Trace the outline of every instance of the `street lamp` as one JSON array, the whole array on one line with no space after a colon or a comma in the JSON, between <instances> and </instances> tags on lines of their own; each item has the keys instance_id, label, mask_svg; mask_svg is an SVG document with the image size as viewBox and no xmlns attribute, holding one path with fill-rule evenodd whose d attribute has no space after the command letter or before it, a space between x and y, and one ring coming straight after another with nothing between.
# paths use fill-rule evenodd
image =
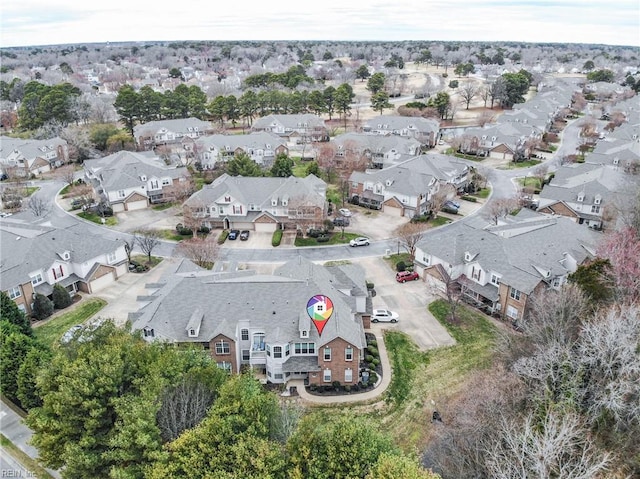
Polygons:
<instances>
[{"instance_id":1,"label":"street lamp","mask_svg":"<svg viewBox=\"0 0 640 479\"><path fill-rule=\"evenodd\" d=\"M400 242L398 239L397 244L397 255L401 254L400 253Z\"/></svg>"}]
</instances>

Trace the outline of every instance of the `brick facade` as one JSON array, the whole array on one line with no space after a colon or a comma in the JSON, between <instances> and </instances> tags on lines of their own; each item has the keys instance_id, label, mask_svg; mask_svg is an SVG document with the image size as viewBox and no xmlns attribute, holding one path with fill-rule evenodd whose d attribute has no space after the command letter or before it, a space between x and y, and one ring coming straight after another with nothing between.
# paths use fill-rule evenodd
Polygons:
<instances>
[{"instance_id":1,"label":"brick facade","mask_svg":"<svg viewBox=\"0 0 640 479\"><path fill-rule=\"evenodd\" d=\"M237 358L237 347L235 341L225 335L219 334L212 339L209 346L211 357L220 367L224 363L230 364L230 372L235 373L240 373ZM226 352L226 345L228 345L228 352ZM217 351L222 348L222 352Z\"/></svg>"},{"instance_id":2,"label":"brick facade","mask_svg":"<svg viewBox=\"0 0 640 479\"><path fill-rule=\"evenodd\" d=\"M359 380L359 375L360 353L359 349L340 338L336 338L330 342L318 348L318 363L320 370L317 375L310 375L309 380L310 384L330 384L335 381L345 384L357 384ZM350 347L352 351L352 359L347 361L346 354L346 350ZM325 361L325 352L326 348L330 348L330 359ZM347 370L351 369L351 381L346 376ZM325 371L331 371L330 380L326 381L327 377Z\"/></svg>"}]
</instances>

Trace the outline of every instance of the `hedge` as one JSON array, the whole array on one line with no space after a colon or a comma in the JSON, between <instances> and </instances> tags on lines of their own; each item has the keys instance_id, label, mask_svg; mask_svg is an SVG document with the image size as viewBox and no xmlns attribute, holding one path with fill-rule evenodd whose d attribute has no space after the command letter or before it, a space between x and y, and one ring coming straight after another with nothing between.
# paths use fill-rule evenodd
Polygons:
<instances>
[{"instance_id":1,"label":"hedge","mask_svg":"<svg viewBox=\"0 0 640 479\"><path fill-rule=\"evenodd\" d=\"M281 242L283 234L283 230L279 229L275 231L274 232L272 238L272 246L275 247L279 246Z\"/></svg>"}]
</instances>

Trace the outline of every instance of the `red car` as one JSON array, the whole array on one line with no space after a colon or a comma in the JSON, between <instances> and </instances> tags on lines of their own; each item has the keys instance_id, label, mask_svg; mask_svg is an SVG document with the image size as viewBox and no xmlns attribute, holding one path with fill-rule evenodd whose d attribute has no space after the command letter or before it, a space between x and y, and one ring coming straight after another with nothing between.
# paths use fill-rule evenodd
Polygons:
<instances>
[{"instance_id":1,"label":"red car","mask_svg":"<svg viewBox=\"0 0 640 479\"><path fill-rule=\"evenodd\" d=\"M396 281L403 283L407 281L416 280L420 279L418 273L414 272L406 271L402 271L404 272L400 272L396 273Z\"/></svg>"}]
</instances>

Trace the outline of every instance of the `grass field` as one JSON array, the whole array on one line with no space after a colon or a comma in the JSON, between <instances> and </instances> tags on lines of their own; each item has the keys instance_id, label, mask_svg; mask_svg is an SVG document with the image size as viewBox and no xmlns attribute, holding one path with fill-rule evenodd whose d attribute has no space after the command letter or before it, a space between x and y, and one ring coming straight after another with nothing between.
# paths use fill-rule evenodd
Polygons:
<instances>
[{"instance_id":1,"label":"grass field","mask_svg":"<svg viewBox=\"0 0 640 479\"><path fill-rule=\"evenodd\" d=\"M102 224L102 217L96 214L88 212L79 212L77 216L97 224ZM108 217L104 218L105 220L105 225L109 226L113 226L117 225L117 218L113 217Z\"/></svg>"},{"instance_id":2,"label":"grass field","mask_svg":"<svg viewBox=\"0 0 640 479\"><path fill-rule=\"evenodd\" d=\"M343 234L339 231L335 232L335 231L331 233L329 241L325 242L319 243L316 238L306 237L302 238L298 237L296 238L294 243L296 247L329 245L344 244L349 243L350 240L357 237L362 235L354 233L345 233Z\"/></svg>"},{"instance_id":3,"label":"grass field","mask_svg":"<svg viewBox=\"0 0 640 479\"><path fill-rule=\"evenodd\" d=\"M37 339L49 346L51 346L62 337L63 334L76 324L81 324L101 310L107 303L103 300L99 298L93 298L83 302L76 306L71 306L73 309L49 320L41 325L34 326L34 333Z\"/></svg>"}]
</instances>

